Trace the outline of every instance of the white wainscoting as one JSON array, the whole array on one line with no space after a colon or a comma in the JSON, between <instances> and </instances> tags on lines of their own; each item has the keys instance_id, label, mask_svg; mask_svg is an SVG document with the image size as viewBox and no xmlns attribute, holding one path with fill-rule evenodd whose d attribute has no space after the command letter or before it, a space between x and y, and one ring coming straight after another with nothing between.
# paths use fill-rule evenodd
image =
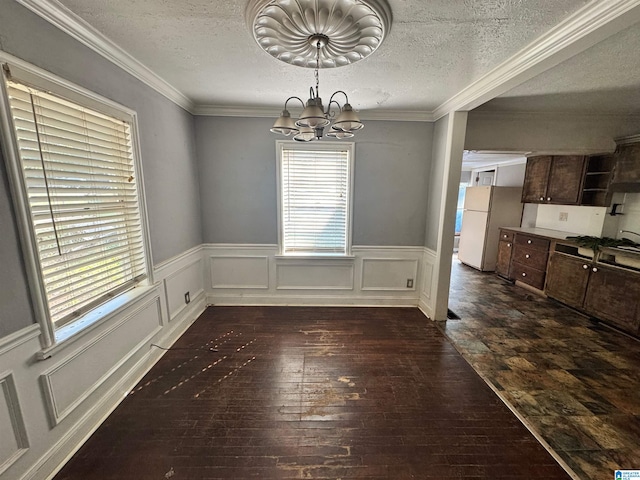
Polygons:
<instances>
[{"instance_id":1,"label":"white wainscoting","mask_svg":"<svg viewBox=\"0 0 640 480\"><path fill-rule=\"evenodd\" d=\"M44 373L41 378L52 425L56 425L87 398L138 351L149 344L151 340L162 328L161 320L162 316L159 295L155 295L120 318L97 336Z\"/></svg>"},{"instance_id":2,"label":"white wainscoting","mask_svg":"<svg viewBox=\"0 0 640 480\"><path fill-rule=\"evenodd\" d=\"M202 247L198 246L155 267L155 286L110 318L56 348L52 356L38 360L41 349L39 325L33 325L0 340L0 472L1 478L26 480L51 478L127 395L130 390L161 357L165 352L150 345L154 343L169 347L206 308L206 302ZM184 294L190 292L190 303L185 303Z\"/></svg>"},{"instance_id":3,"label":"white wainscoting","mask_svg":"<svg viewBox=\"0 0 640 480\"><path fill-rule=\"evenodd\" d=\"M425 248L423 254L422 260L421 283L420 296L418 306L423 313L428 317L433 319L434 305L435 298L434 300L432 293L434 273L436 269L434 269L437 259L437 254L435 251Z\"/></svg>"},{"instance_id":4,"label":"white wainscoting","mask_svg":"<svg viewBox=\"0 0 640 480\"><path fill-rule=\"evenodd\" d=\"M182 315L192 302L198 302L204 299L204 270L201 245L155 267L154 276L157 282L161 278L166 299L166 310L168 314L168 321L173 321ZM189 304L185 298L187 292L189 296Z\"/></svg>"},{"instance_id":5,"label":"white wainscoting","mask_svg":"<svg viewBox=\"0 0 640 480\"><path fill-rule=\"evenodd\" d=\"M205 244L203 248L209 273L204 276L211 279L207 291L207 303L213 305L312 305L377 306L418 306L422 264L424 253L424 247L404 247L354 246L350 257L281 256L276 245ZM411 280L413 285L407 288L407 280Z\"/></svg>"},{"instance_id":6,"label":"white wainscoting","mask_svg":"<svg viewBox=\"0 0 640 480\"><path fill-rule=\"evenodd\" d=\"M221 256L211 255L209 264L210 268L211 286L214 289L269 289L269 265L268 256L235 255Z\"/></svg>"},{"instance_id":7,"label":"white wainscoting","mask_svg":"<svg viewBox=\"0 0 640 480\"><path fill-rule=\"evenodd\" d=\"M278 257L276 261L276 282L275 289L280 290L306 290L311 291L344 290L352 291L354 287L354 259L323 259L319 260L310 258L304 259Z\"/></svg>"},{"instance_id":8,"label":"white wainscoting","mask_svg":"<svg viewBox=\"0 0 640 480\"><path fill-rule=\"evenodd\" d=\"M0 432L2 432L0 443L0 476L7 469L21 456L26 452L29 446L19 400L15 385L14 376L12 372L8 371L0 374Z\"/></svg>"}]
</instances>

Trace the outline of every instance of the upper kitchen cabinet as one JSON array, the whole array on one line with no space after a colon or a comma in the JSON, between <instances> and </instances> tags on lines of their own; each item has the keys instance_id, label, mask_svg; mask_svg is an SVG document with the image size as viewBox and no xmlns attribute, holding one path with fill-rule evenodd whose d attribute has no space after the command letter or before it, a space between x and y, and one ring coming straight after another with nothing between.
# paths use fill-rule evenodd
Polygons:
<instances>
[{"instance_id":1,"label":"upper kitchen cabinet","mask_svg":"<svg viewBox=\"0 0 640 480\"><path fill-rule=\"evenodd\" d=\"M613 172L611 184L611 190L622 192L640 192L640 143L632 143L619 145L614 155L615 165Z\"/></svg>"},{"instance_id":2,"label":"upper kitchen cabinet","mask_svg":"<svg viewBox=\"0 0 640 480\"><path fill-rule=\"evenodd\" d=\"M580 204L582 196L588 157L582 156L565 155L561 156L537 156L528 158L523 188L522 203L538 203L553 204L576 205Z\"/></svg>"}]
</instances>

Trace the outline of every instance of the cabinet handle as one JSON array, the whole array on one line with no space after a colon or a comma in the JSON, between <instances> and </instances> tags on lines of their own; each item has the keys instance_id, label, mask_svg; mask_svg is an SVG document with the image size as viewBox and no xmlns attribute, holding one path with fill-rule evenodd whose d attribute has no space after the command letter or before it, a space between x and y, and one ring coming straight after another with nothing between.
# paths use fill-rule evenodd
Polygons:
<instances>
[{"instance_id":1,"label":"cabinet handle","mask_svg":"<svg viewBox=\"0 0 640 480\"><path fill-rule=\"evenodd\" d=\"M592 270L594 273L598 271L598 268L594 267Z\"/></svg>"},{"instance_id":2,"label":"cabinet handle","mask_svg":"<svg viewBox=\"0 0 640 480\"><path fill-rule=\"evenodd\" d=\"M528 240L527 243L530 244L532 243L532 240Z\"/></svg>"},{"instance_id":3,"label":"cabinet handle","mask_svg":"<svg viewBox=\"0 0 640 480\"><path fill-rule=\"evenodd\" d=\"M526 273L524 271L522 274L523 277L526 277Z\"/></svg>"},{"instance_id":4,"label":"cabinet handle","mask_svg":"<svg viewBox=\"0 0 640 480\"><path fill-rule=\"evenodd\" d=\"M547 197L547 201L551 201L551 197Z\"/></svg>"},{"instance_id":5,"label":"cabinet handle","mask_svg":"<svg viewBox=\"0 0 640 480\"><path fill-rule=\"evenodd\" d=\"M507 243L507 247L511 247L513 245L511 243Z\"/></svg>"},{"instance_id":6,"label":"cabinet handle","mask_svg":"<svg viewBox=\"0 0 640 480\"><path fill-rule=\"evenodd\" d=\"M540 201L544 201L544 197L540 197Z\"/></svg>"},{"instance_id":7,"label":"cabinet handle","mask_svg":"<svg viewBox=\"0 0 640 480\"><path fill-rule=\"evenodd\" d=\"M588 265L584 264L583 267L583 269L587 269L590 267Z\"/></svg>"},{"instance_id":8,"label":"cabinet handle","mask_svg":"<svg viewBox=\"0 0 640 480\"><path fill-rule=\"evenodd\" d=\"M531 257L529 256L531 255L527 254L526 253L525 258L529 259Z\"/></svg>"},{"instance_id":9,"label":"cabinet handle","mask_svg":"<svg viewBox=\"0 0 640 480\"><path fill-rule=\"evenodd\" d=\"M506 239L508 236L507 234L504 234L503 237L504 238Z\"/></svg>"}]
</instances>

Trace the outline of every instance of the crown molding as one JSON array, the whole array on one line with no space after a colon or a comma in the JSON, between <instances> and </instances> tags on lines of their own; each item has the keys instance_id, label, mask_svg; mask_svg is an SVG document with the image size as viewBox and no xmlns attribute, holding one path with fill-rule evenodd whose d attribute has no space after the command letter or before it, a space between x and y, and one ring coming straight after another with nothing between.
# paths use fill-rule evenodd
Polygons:
<instances>
[{"instance_id":1,"label":"crown molding","mask_svg":"<svg viewBox=\"0 0 640 480\"><path fill-rule=\"evenodd\" d=\"M606 118L610 117L624 119L640 119L640 114L636 113L629 113L613 112L609 111L605 112L589 111L590 112L576 111L534 110L506 110L474 110L469 112L469 117L480 118L512 118L517 119L521 118L542 117L547 117L552 116L555 118L562 117L595 118Z\"/></svg>"},{"instance_id":2,"label":"crown molding","mask_svg":"<svg viewBox=\"0 0 640 480\"><path fill-rule=\"evenodd\" d=\"M15 0L20 4L54 26L58 28L147 85L177 105L189 112L193 112L194 108L193 102L178 90L160 77L112 41L56 0Z\"/></svg>"},{"instance_id":3,"label":"crown molding","mask_svg":"<svg viewBox=\"0 0 640 480\"><path fill-rule=\"evenodd\" d=\"M259 118L277 118L281 111L280 107L243 107L208 105L196 105L192 113L198 116L244 117ZM404 121L418 122L434 122L434 117L433 112L425 111L391 110L386 110L361 110L357 112L359 116L362 120ZM294 114L294 108L291 113Z\"/></svg>"},{"instance_id":4,"label":"crown molding","mask_svg":"<svg viewBox=\"0 0 640 480\"><path fill-rule=\"evenodd\" d=\"M585 50L608 37L640 21L640 0L594 0L561 22L508 59L435 109L434 116L436 120L453 111L468 111L506 92L567 59Z\"/></svg>"}]
</instances>

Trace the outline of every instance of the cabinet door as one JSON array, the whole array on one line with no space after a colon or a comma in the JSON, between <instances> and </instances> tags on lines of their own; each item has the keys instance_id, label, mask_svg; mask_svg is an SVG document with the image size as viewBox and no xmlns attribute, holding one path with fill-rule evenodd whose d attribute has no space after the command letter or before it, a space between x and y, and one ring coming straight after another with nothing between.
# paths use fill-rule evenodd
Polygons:
<instances>
[{"instance_id":1,"label":"cabinet door","mask_svg":"<svg viewBox=\"0 0 640 480\"><path fill-rule=\"evenodd\" d=\"M547 182L548 182L551 165L552 157L548 156L528 157L527 162L525 176L523 187L522 200L523 203L541 203L545 201L546 197Z\"/></svg>"},{"instance_id":2,"label":"cabinet door","mask_svg":"<svg viewBox=\"0 0 640 480\"><path fill-rule=\"evenodd\" d=\"M512 241L500 241L498 251L497 261L495 271L500 275L507 278L510 278L509 272L510 268L511 258L513 247Z\"/></svg>"},{"instance_id":3,"label":"cabinet door","mask_svg":"<svg viewBox=\"0 0 640 480\"><path fill-rule=\"evenodd\" d=\"M635 335L639 334L640 318L640 274L617 269L598 266L592 269L586 294L584 306L587 313L618 326L622 329Z\"/></svg>"},{"instance_id":4,"label":"cabinet door","mask_svg":"<svg viewBox=\"0 0 640 480\"><path fill-rule=\"evenodd\" d=\"M582 259L557 253L553 253L550 258L547 269L547 276L545 292L549 297L559 300L573 307L582 308L583 303L591 270L591 264Z\"/></svg>"},{"instance_id":5,"label":"cabinet door","mask_svg":"<svg viewBox=\"0 0 640 480\"><path fill-rule=\"evenodd\" d=\"M582 156L554 156L551 162L550 171L545 200L546 203L570 205L571 204L578 205L580 202L585 173L586 161L586 157Z\"/></svg>"},{"instance_id":6,"label":"cabinet door","mask_svg":"<svg viewBox=\"0 0 640 480\"><path fill-rule=\"evenodd\" d=\"M620 146L614 156L615 158L615 164L612 184L640 184L640 144L632 144Z\"/></svg>"}]
</instances>

